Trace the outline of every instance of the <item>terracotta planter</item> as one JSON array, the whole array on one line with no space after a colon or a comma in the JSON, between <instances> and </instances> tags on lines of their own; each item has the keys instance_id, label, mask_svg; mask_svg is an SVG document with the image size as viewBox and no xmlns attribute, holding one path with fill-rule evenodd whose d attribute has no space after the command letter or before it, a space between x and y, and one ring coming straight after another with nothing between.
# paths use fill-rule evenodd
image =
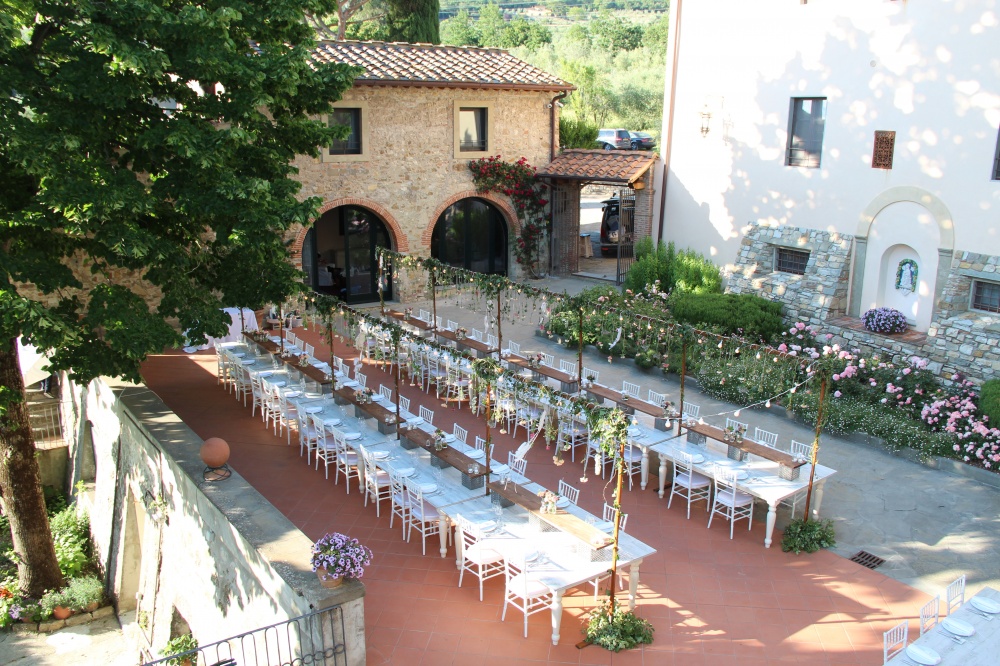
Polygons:
<instances>
[{"instance_id":1,"label":"terracotta planter","mask_svg":"<svg viewBox=\"0 0 1000 666\"><path fill-rule=\"evenodd\" d=\"M53 608L52 614L54 619L59 620L64 620L70 617L74 612L69 608L61 606L57 606Z\"/></svg>"},{"instance_id":2,"label":"terracotta planter","mask_svg":"<svg viewBox=\"0 0 1000 666\"><path fill-rule=\"evenodd\" d=\"M217 468L223 466L228 461L230 454L230 447L226 441L217 437L211 437L204 442L200 450L200 456L207 466L211 468Z\"/></svg>"},{"instance_id":3,"label":"terracotta planter","mask_svg":"<svg viewBox=\"0 0 1000 666\"><path fill-rule=\"evenodd\" d=\"M326 568L321 568L316 572L322 584L326 588L335 588L341 586L344 580L342 576L334 576L328 573Z\"/></svg>"},{"instance_id":4,"label":"terracotta planter","mask_svg":"<svg viewBox=\"0 0 1000 666\"><path fill-rule=\"evenodd\" d=\"M84 608L85 613L86 612L92 612L98 609L100 605L100 602L95 601L90 604Z\"/></svg>"}]
</instances>

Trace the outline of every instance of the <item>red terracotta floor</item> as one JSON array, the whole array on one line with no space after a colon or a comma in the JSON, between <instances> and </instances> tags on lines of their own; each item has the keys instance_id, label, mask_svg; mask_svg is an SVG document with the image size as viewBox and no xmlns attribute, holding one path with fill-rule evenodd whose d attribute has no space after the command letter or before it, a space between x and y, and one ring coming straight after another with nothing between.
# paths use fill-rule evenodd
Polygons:
<instances>
[{"instance_id":1,"label":"red terracotta floor","mask_svg":"<svg viewBox=\"0 0 1000 666\"><path fill-rule=\"evenodd\" d=\"M879 664L883 632L904 618L913 618L927 598L923 593L828 552L797 556L763 547L763 516L756 516L750 532L740 525L733 540L728 539L728 523L716 520L709 531L703 503L693 507L692 520L686 520L683 503L669 510L653 489L627 491L623 500L631 534L659 551L642 563L638 612L655 626L654 644L616 655L597 647L575 648L585 613L594 606L591 587L566 595L560 646L551 646L549 613L537 613L530 618L528 640L522 637L522 617L516 610L502 623L503 579L486 581L483 602L479 601L474 577L458 589L454 557L440 558L432 545L423 557L419 540L402 541L398 523L390 530L388 510L379 519L355 487L349 493L306 465L295 446L274 435L216 383L214 351L188 355L179 352L150 357L142 368L147 385L201 437L224 436L232 447L231 465L313 540L333 529L357 537L374 551L375 561L365 574L368 664L511 664L527 662L666 665L807 663L813 665ZM580 505L596 513L610 490L600 478L580 484L580 464L553 465L543 445L529 452L528 476L551 489L561 477L581 488ZM405 386L402 393L436 412L435 422L449 430L453 421L467 428L471 437L483 433L483 425L465 409L446 408L417 389ZM391 377L375 367L368 367L369 384L392 386ZM511 436L499 436L499 459L515 446ZM302 336L325 348L311 330Z\"/></svg>"}]
</instances>

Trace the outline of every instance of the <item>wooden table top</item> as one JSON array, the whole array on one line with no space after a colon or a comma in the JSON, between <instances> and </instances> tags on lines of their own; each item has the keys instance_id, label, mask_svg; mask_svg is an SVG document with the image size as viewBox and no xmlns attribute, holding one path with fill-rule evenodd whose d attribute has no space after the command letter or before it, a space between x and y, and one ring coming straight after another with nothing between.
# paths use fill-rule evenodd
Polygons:
<instances>
[{"instance_id":1,"label":"wooden table top","mask_svg":"<svg viewBox=\"0 0 1000 666\"><path fill-rule=\"evenodd\" d=\"M408 319L403 312L394 310L385 310L385 316L386 316L399 321L405 324L413 326L419 329L428 331L436 329L435 328L434 324L422 320L412 315Z\"/></svg>"},{"instance_id":2,"label":"wooden table top","mask_svg":"<svg viewBox=\"0 0 1000 666\"><path fill-rule=\"evenodd\" d=\"M512 365L522 368L528 369L561 382L570 384L578 382L578 376L571 375L553 367L539 364L536 368L531 365L527 358L513 354L510 354L505 360Z\"/></svg>"},{"instance_id":3,"label":"wooden table top","mask_svg":"<svg viewBox=\"0 0 1000 666\"><path fill-rule=\"evenodd\" d=\"M453 341L468 348L487 354L494 354L498 351L498 347L493 347L482 341L473 338L467 335L466 337L460 339L454 331L447 329L436 329L435 334L439 337Z\"/></svg>"},{"instance_id":4,"label":"wooden table top","mask_svg":"<svg viewBox=\"0 0 1000 666\"><path fill-rule=\"evenodd\" d=\"M664 411L662 407L637 398L632 396L626 401L622 399L623 393L600 384L592 383L582 389L596 396L610 400L621 406L630 407L640 412L656 417L664 417Z\"/></svg>"},{"instance_id":5,"label":"wooden table top","mask_svg":"<svg viewBox=\"0 0 1000 666\"><path fill-rule=\"evenodd\" d=\"M598 549L606 548L614 543L612 537L584 520L561 509L557 509L557 514L541 513L541 499L535 492L528 490L521 484L508 483L504 484L498 481L493 481L488 484L491 491L496 493L535 514L542 520L579 539L591 547Z\"/></svg>"},{"instance_id":6,"label":"wooden table top","mask_svg":"<svg viewBox=\"0 0 1000 666\"><path fill-rule=\"evenodd\" d=\"M395 409L396 403L375 401L362 403L358 399L358 395L361 391L348 387L342 387L333 393L347 400L360 409L370 417L384 423L386 416L396 417Z\"/></svg>"},{"instance_id":7,"label":"wooden table top","mask_svg":"<svg viewBox=\"0 0 1000 666\"><path fill-rule=\"evenodd\" d=\"M434 448L434 435L419 428L410 428L402 432L402 436L426 450L432 455L442 460L471 478L477 478L485 476L491 471L487 469L485 461L476 460L452 447L448 446L439 451ZM478 474L468 474L468 466L474 464L479 466L480 470Z\"/></svg>"},{"instance_id":8,"label":"wooden table top","mask_svg":"<svg viewBox=\"0 0 1000 666\"><path fill-rule=\"evenodd\" d=\"M739 443L725 441L725 429L707 424L697 424L693 426L682 426L687 430L701 434L754 455L773 461L790 468L796 468L804 465L808 462L796 460L791 454L767 446L745 438Z\"/></svg>"}]
</instances>

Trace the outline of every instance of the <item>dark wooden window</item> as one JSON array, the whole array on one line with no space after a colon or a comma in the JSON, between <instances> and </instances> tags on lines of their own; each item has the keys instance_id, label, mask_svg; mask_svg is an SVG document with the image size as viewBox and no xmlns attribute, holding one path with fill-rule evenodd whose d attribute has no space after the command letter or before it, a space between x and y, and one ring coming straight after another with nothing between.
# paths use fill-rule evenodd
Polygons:
<instances>
[{"instance_id":1,"label":"dark wooden window","mask_svg":"<svg viewBox=\"0 0 1000 666\"><path fill-rule=\"evenodd\" d=\"M360 155L362 151L362 145L361 108L340 108L334 110L329 117L329 126L347 126L351 129L349 136L342 140L334 140L329 149L329 155Z\"/></svg>"},{"instance_id":2,"label":"dark wooden window","mask_svg":"<svg viewBox=\"0 0 1000 666\"><path fill-rule=\"evenodd\" d=\"M998 131L998 137L993 166L992 177L993 180L1000 180L1000 131Z\"/></svg>"},{"instance_id":3,"label":"dark wooden window","mask_svg":"<svg viewBox=\"0 0 1000 666\"><path fill-rule=\"evenodd\" d=\"M809 259L810 253L807 251L796 250L788 248L776 247L775 265L776 271L801 275L805 275L805 270Z\"/></svg>"},{"instance_id":4,"label":"dark wooden window","mask_svg":"<svg viewBox=\"0 0 1000 666\"><path fill-rule=\"evenodd\" d=\"M874 143L872 161L872 168L883 169L892 169L894 151L895 131L875 131Z\"/></svg>"},{"instance_id":5,"label":"dark wooden window","mask_svg":"<svg viewBox=\"0 0 1000 666\"><path fill-rule=\"evenodd\" d=\"M816 168L820 167L826 108L826 98L791 98L790 108L786 165Z\"/></svg>"},{"instance_id":6,"label":"dark wooden window","mask_svg":"<svg viewBox=\"0 0 1000 666\"><path fill-rule=\"evenodd\" d=\"M1000 284L976 280L973 280L972 309L981 310L996 313L1000 313Z\"/></svg>"}]
</instances>

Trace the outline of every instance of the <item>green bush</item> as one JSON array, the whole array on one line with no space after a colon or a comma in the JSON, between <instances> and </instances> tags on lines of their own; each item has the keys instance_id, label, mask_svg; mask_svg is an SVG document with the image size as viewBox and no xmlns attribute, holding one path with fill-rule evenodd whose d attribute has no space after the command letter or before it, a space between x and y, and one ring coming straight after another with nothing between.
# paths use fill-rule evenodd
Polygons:
<instances>
[{"instance_id":1,"label":"green bush","mask_svg":"<svg viewBox=\"0 0 1000 666\"><path fill-rule=\"evenodd\" d=\"M560 117L559 122L559 137L561 148L568 148L594 149L596 144L599 130L598 126L583 119Z\"/></svg>"},{"instance_id":2,"label":"green bush","mask_svg":"<svg viewBox=\"0 0 1000 666\"><path fill-rule=\"evenodd\" d=\"M988 424L992 427L1000 427L1000 380L993 379L984 382L980 390L978 406L979 410L984 416L988 417Z\"/></svg>"},{"instance_id":3,"label":"green bush","mask_svg":"<svg viewBox=\"0 0 1000 666\"><path fill-rule=\"evenodd\" d=\"M95 603L100 604L104 598L104 588L102 582L95 576L81 576L70 580L65 592L71 608L75 610L81 610Z\"/></svg>"},{"instance_id":4,"label":"green bush","mask_svg":"<svg viewBox=\"0 0 1000 666\"><path fill-rule=\"evenodd\" d=\"M70 506L52 517L50 521L50 525L58 562L63 575L69 579L80 575L90 562L89 519L85 513L77 514L76 506Z\"/></svg>"},{"instance_id":5,"label":"green bush","mask_svg":"<svg viewBox=\"0 0 1000 666\"><path fill-rule=\"evenodd\" d=\"M784 533L781 545L783 552L793 551L796 555L802 552L811 553L815 552L822 548L830 548L836 546L833 524L831 520L818 521L814 520L796 519L787 526Z\"/></svg>"},{"instance_id":6,"label":"green bush","mask_svg":"<svg viewBox=\"0 0 1000 666\"><path fill-rule=\"evenodd\" d=\"M784 329L781 313L781 304L750 294L738 294L692 293L677 291L672 294L668 303L672 314L676 320L700 327L711 326L715 330L726 335L740 335L755 342L759 340L769 342L778 338Z\"/></svg>"},{"instance_id":7,"label":"green bush","mask_svg":"<svg viewBox=\"0 0 1000 666\"><path fill-rule=\"evenodd\" d=\"M659 283L659 290L668 292L681 291L696 293L720 293L722 284L721 275L718 267L700 254L691 250L677 251L673 243L665 244L661 242L655 249L651 239L641 239L636 245L635 252L636 260L625 279L625 288L637 293L646 290L647 286Z\"/></svg>"},{"instance_id":8,"label":"green bush","mask_svg":"<svg viewBox=\"0 0 1000 666\"><path fill-rule=\"evenodd\" d=\"M604 602L591 613L589 621L584 631L589 642L615 652L630 649L639 644L647 644L652 643L654 629L650 622L637 616L634 612L617 609L609 613L610 600Z\"/></svg>"}]
</instances>

